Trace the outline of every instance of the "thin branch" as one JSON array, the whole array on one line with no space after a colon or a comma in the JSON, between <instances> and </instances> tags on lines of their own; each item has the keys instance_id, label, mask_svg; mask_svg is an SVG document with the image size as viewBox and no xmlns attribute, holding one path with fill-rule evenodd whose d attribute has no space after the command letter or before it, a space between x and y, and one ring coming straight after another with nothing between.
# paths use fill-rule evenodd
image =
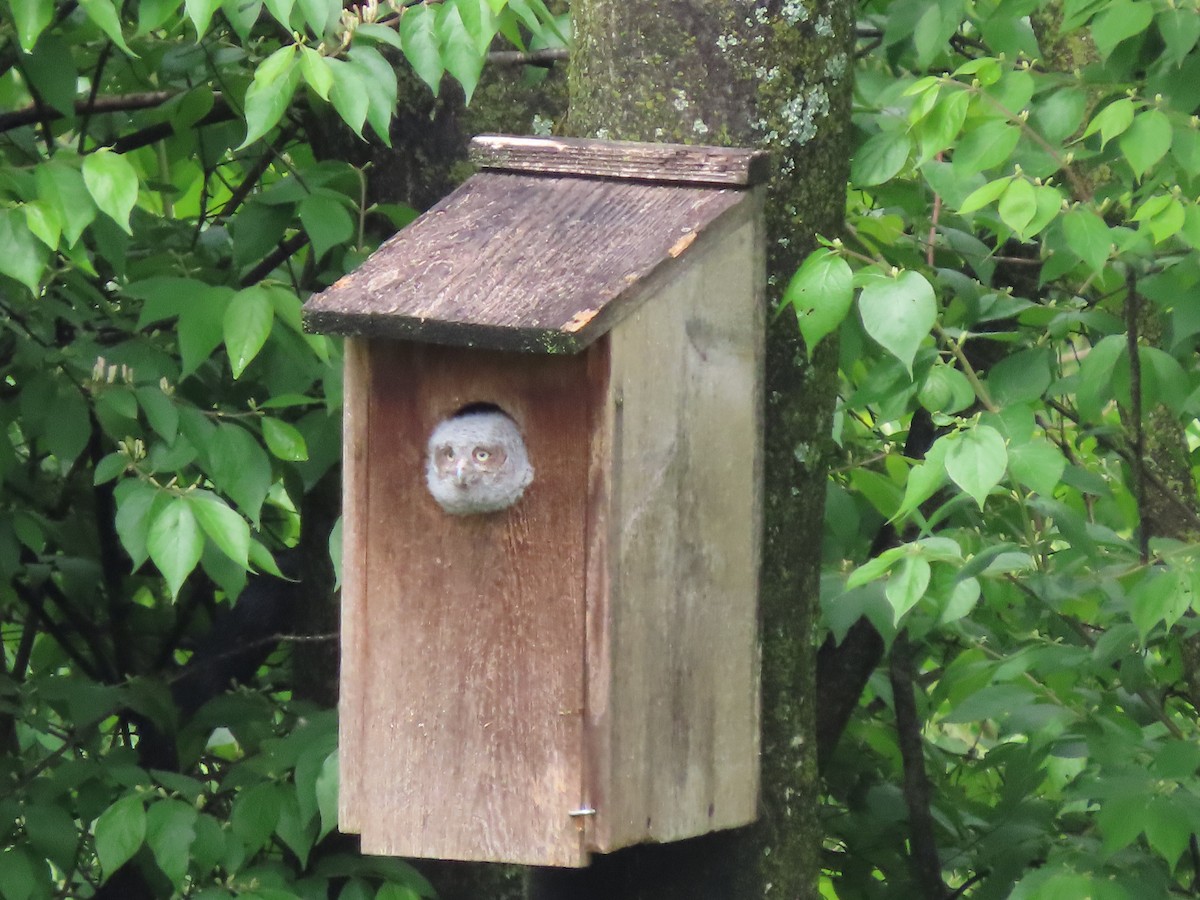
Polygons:
<instances>
[{"instance_id":1,"label":"thin branch","mask_svg":"<svg viewBox=\"0 0 1200 900\"><path fill-rule=\"evenodd\" d=\"M931 899L948 897L949 891L942 877L931 809L931 789L925 769L923 742L915 703L913 663L906 633L902 631L896 638L891 651L889 673L896 719L897 738L903 764L903 793L908 811L909 825L910 862L914 879L922 896Z\"/></svg>"},{"instance_id":2,"label":"thin branch","mask_svg":"<svg viewBox=\"0 0 1200 900\"><path fill-rule=\"evenodd\" d=\"M113 42L109 40L100 51L92 78L92 85L86 105L86 110L81 119L78 130L77 153L82 155L85 151L86 139L95 102L96 103L104 69L105 68L113 50Z\"/></svg>"},{"instance_id":3,"label":"thin branch","mask_svg":"<svg viewBox=\"0 0 1200 900\"><path fill-rule=\"evenodd\" d=\"M45 606L37 592L20 582L14 580L13 587L17 595L49 635L56 641L63 651L79 668L83 673L93 680L100 681L99 676L95 668L67 638L66 634L45 610Z\"/></svg>"},{"instance_id":4,"label":"thin branch","mask_svg":"<svg viewBox=\"0 0 1200 900\"><path fill-rule=\"evenodd\" d=\"M301 249L309 240L306 234L299 232L280 243L276 250L271 253L249 271L241 280L241 286L246 287L256 284L268 275L277 267Z\"/></svg>"},{"instance_id":5,"label":"thin branch","mask_svg":"<svg viewBox=\"0 0 1200 900\"><path fill-rule=\"evenodd\" d=\"M525 52L519 51L495 51L488 53L486 58L488 65L531 65L549 67L555 62L568 60L570 52L565 48L549 48Z\"/></svg>"},{"instance_id":6,"label":"thin branch","mask_svg":"<svg viewBox=\"0 0 1200 900\"><path fill-rule=\"evenodd\" d=\"M154 108L179 95L177 91L152 91L120 95L106 96L77 100L74 105L75 114L81 116L96 113L131 111ZM45 109L37 104L32 104L0 115L0 133L42 121L56 120L65 117L60 111Z\"/></svg>"},{"instance_id":7,"label":"thin branch","mask_svg":"<svg viewBox=\"0 0 1200 900\"><path fill-rule=\"evenodd\" d=\"M1139 300L1137 292L1136 277L1131 269L1126 278L1127 295L1125 302L1126 337L1130 368L1130 414L1133 430L1133 447L1130 462L1133 472L1133 486L1138 515L1138 536L1139 556L1144 564L1149 560L1149 525L1146 511L1147 491L1146 441L1141 394L1141 372L1139 346Z\"/></svg>"}]
</instances>

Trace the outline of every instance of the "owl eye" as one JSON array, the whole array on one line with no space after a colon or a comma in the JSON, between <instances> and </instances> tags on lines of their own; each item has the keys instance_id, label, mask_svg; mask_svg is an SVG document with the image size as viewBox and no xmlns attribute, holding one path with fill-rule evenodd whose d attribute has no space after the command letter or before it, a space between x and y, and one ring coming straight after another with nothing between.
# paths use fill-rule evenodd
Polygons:
<instances>
[{"instance_id":1,"label":"owl eye","mask_svg":"<svg viewBox=\"0 0 1200 900\"><path fill-rule=\"evenodd\" d=\"M450 446L444 446L441 451L444 458L449 459L454 459L454 449Z\"/></svg>"},{"instance_id":2,"label":"owl eye","mask_svg":"<svg viewBox=\"0 0 1200 900\"><path fill-rule=\"evenodd\" d=\"M481 447L476 447L473 453L474 459L478 462L483 463L488 461L492 454L487 450Z\"/></svg>"}]
</instances>

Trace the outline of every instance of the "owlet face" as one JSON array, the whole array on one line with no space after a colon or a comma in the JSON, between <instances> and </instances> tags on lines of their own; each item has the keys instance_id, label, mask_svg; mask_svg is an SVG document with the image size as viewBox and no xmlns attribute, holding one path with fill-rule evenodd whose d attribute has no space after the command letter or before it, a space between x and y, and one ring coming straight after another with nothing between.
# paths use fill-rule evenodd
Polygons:
<instances>
[{"instance_id":1,"label":"owlet face","mask_svg":"<svg viewBox=\"0 0 1200 900\"><path fill-rule=\"evenodd\" d=\"M533 472L522 437L514 421L498 409L463 413L444 420L435 427L428 442L426 464L426 484L435 501L448 513L462 515L500 511L517 503L532 480Z\"/></svg>"}]
</instances>

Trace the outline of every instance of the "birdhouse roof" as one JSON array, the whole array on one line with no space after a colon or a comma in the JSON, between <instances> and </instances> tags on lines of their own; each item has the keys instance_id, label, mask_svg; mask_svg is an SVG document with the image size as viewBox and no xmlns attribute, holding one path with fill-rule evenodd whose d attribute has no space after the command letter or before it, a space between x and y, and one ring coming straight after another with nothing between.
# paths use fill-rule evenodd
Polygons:
<instances>
[{"instance_id":1,"label":"birdhouse roof","mask_svg":"<svg viewBox=\"0 0 1200 900\"><path fill-rule=\"evenodd\" d=\"M481 171L385 243L357 269L304 304L306 326L314 331L411 339L426 342L545 353L575 352L587 346L647 299L647 277L670 268L702 232L744 199L748 188L766 179L767 159L761 152L723 148L554 138L475 137L470 154Z\"/></svg>"}]
</instances>

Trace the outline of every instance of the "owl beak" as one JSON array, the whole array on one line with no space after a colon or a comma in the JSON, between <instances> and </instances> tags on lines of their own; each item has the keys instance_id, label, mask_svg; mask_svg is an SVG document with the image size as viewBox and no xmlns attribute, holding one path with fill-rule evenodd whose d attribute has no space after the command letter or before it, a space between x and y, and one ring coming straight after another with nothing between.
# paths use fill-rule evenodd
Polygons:
<instances>
[{"instance_id":1,"label":"owl beak","mask_svg":"<svg viewBox=\"0 0 1200 900\"><path fill-rule=\"evenodd\" d=\"M466 461L461 459L455 463L454 479L456 484L461 487L465 487L466 485L465 471Z\"/></svg>"}]
</instances>

